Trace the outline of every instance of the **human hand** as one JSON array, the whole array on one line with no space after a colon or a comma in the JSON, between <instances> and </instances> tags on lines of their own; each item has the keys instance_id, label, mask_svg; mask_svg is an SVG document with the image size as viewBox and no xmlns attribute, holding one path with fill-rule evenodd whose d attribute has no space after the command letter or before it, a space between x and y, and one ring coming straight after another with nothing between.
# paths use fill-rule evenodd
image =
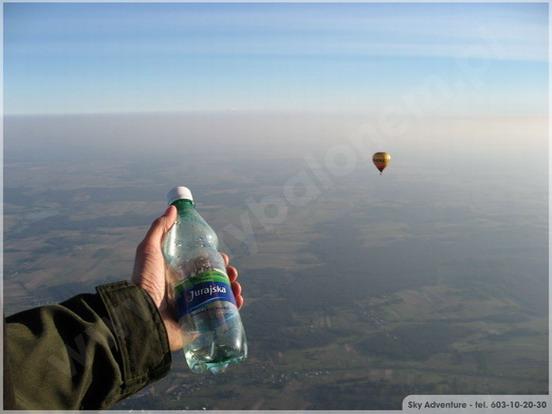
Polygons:
<instances>
[{"instance_id":1,"label":"human hand","mask_svg":"<svg viewBox=\"0 0 552 414\"><path fill-rule=\"evenodd\" d=\"M176 208L170 205L163 215L154 221L143 240L137 247L133 273L132 282L144 289L150 296L159 310L167 332L171 351L176 351L182 348L184 344L181 328L172 312L167 293L167 283L165 273L165 262L161 248L161 244L164 236L170 229L176 220L177 214ZM229 264L229 256L221 252L224 259L226 269L236 301L238 308L242 307L244 302L241 292L241 286L236 280L238 276L238 270Z\"/></svg>"}]
</instances>

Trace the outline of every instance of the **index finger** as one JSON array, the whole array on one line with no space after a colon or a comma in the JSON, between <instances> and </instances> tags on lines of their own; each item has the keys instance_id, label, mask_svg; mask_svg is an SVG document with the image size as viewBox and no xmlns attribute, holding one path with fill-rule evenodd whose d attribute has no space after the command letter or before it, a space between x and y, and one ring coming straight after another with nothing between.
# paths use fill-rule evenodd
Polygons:
<instances>
[{"instance_id":1,"label":"index finger","mask_svg":"<svg viewBox=\"0 0 552 414\"><path fill-rule=\"evenodd\" d=\"M225 267L228 266L230 260L228 255L226 253L220 252L220 254L222 257L223 258Z\"/></svg>"}]
</instances>

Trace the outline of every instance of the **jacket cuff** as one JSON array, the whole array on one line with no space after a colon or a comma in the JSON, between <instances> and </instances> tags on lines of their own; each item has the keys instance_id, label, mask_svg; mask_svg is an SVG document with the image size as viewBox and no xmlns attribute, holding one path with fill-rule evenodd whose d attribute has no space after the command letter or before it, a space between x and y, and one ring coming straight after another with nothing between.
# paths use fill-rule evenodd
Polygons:
<instances>
[{"instance_id":1,"label":"jacket cuff","mask_svg":"<svg viewBox=\"0 0 552 414\"><path fill-rule=\"evenodd\" d=\"M166 329L157 308L148 294L142 288L124 281L102 285L96 288L97 292L106 308L111 324L117 347L121 358L122 388L122 397L136 392L147 384L164 376L170 368L171 362L171 356Z\"/></svg>"}]
</instances>

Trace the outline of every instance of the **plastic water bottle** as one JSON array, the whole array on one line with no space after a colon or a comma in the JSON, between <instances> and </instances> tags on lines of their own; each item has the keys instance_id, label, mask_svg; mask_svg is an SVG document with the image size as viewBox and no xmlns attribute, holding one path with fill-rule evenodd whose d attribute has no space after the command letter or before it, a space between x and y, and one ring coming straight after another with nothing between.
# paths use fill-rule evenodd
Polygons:
<instances>
[{"instance_id":1,"label":"plastic water bottle","mask_svg":"<svg viewBox=\"0 0 552 414\"><path fill-rule=\"evenodd\" d=\"M178 212L177 220L163 241L163 251L166 264L169 300L173 305L181 327L184 341L184 354L189 367L195 373L207 372L218 373L224 371L228 365L238 363L247 357L247 346L245 334L222 256L218 252L218 236L196 210L190 190L186 187L176 187L167 194L168 203L174 205Z\"/></svg>"}]
</instances>

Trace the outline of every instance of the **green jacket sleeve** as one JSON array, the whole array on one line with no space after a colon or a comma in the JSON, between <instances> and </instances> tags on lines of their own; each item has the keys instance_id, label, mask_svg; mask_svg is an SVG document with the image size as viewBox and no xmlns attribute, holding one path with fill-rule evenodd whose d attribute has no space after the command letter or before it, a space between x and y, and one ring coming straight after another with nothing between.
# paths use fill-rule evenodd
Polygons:
<instances>
[{"instance_id":1,"label":"green jacket sleeve","mask_svg":"<svg viewBox=\"0 0 552 414\"><path fill-rule=\"evenodd\" d=\"M31 309L8 317L5 325L7 354L16 407L4 407L20 409L103 409L136 392L149 383L164 376L170 368L171 356L165 327L155 306L147 293L136 286L123 281L98 287L96 294L82 294L59 304Z\"/></svg>"}]
</instances>

